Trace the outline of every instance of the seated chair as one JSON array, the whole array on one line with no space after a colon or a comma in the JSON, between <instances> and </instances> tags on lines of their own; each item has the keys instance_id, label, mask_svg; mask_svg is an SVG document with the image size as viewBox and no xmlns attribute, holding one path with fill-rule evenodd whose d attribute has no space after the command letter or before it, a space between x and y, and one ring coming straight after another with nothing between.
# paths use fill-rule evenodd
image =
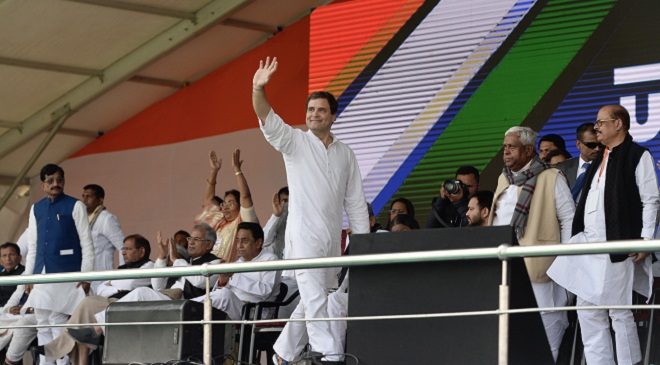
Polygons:
<instances>
[{"instance_id":1,"label":"seated chair","mask_svg":"<svg viewBox=\"0 0 660 365\"><path fill-rule=\"evenodd\" d=\"M241 324L239 344L239 361L243 361L243 350L245 333L248 326L250 329L250 342L248 352L248 363L253 363L254 358L262 351L266 351L268 355L267 357L270 364L273 349L271 348L287 322L276 322L263 324L251 325ZM300 295L297 290L287 298L288 290L288 286L284 283L280 283L280 290L275 300L256 303L247 303L243 306L241 320L258 320L263 319L278 318L279 309L290 304ZM263 311L267 308L272 310Z\"/></svg>"}]
</instances>

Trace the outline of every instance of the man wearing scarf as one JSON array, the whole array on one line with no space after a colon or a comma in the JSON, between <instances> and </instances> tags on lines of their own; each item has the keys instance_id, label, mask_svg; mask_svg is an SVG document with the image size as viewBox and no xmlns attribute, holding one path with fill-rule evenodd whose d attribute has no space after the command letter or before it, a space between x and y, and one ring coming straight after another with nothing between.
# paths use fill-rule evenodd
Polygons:
<instances>
[{"instance_id":1,"label":"man wearing scarf","mask_svg":"<svg viewBox=\"0 0 660 365\"><path fill-rule=\"evenodd\" d=\"M607 105L599 110L595 124L596 138L605 146L587 171L573 223L570 243L599 242L617 240L652 239L654 235L657 211L659 204L657 181L652 157L648 150L633 142L629 133L630 117L626 109L619 105ZM632 290L649 297L652 286L651 257L645 252L625 254L600 254L559 257L547 273L557 282L577 295L577 307L600 305L632 305ZM631 310L577 310L581 327L586 359L589 364L602 365L615 365L610 330L610 317L615 336L617 364L622 365L641 363L641 350L636 326Z\"/></svg>"},{"instance_id":2,"label":"man wearing scarf","mask_svg":"<svg viewBox=\"0 0 660 365\"><path fill-rule=\"evenodd\" d=\"M95 253L94 268L95 271L104 271L113 269L114 257L115 252L121 251L124 239L124 235L119 224L117 217L106 209L104 205L105 192L103 188L96 184L89 184L83 187L82 200L86 208ZM90 284L95 293L100 282L97 281ZM124 264L123 256L119 254L119 265Z\"/></svg>"},{"instance_id":3,"label":"man wearing scarf","mask_svg":"<svg viewBox=\"0 0 660 365\"><path fill-rule=\"evenodd\" d=\"M537 133L528 127L516 127L509 128L505 135L503 146L503 158L505 166L499 178L489 219L491 225L510 225L514 228L520 246L533 245L555 244L568 241L571 235L571 225L574 213L574 203L565 177L558 169L551 167L539 159L534 149ZM568 303L568 293L545 274L555 257L524 258L538 307L542 308L564 306ZM552 354L556 361L563 336L568 324L566 312L540 312Z\"/></svg>"}]
</instances>

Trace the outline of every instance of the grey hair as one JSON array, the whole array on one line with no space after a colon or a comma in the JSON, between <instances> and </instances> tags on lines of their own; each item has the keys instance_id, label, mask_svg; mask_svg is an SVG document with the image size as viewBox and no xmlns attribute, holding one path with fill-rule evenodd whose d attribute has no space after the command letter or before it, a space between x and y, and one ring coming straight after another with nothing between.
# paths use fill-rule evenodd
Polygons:
<instances>
[{"instance_id":1,"label":"grey hair","mask_svg":"<svg viewBox=\"0 0 660 365\"><path fill-rule=\"evenodd\" d=\"M205 239L211 242L215 243L217 239L217 235L216 233L211 226L206 223L200 223L195 225L194 225L193 229L196 230L200 231L204 233L204 239Z\"/></svg>"},{"instance_id":2,"label":"grey hair","mask_svg":"<svg viewBox=\"0 0 660 365\"><path fill-rule=\"evenodd\" d=\"M519 138L521 143L526 146L527 145L535 146L535 142L539 134L532 129L528 127L519 126L515 126L510 128L505 132L505 136L512 134L516 134Z\"/></svg>"}]
</instances>

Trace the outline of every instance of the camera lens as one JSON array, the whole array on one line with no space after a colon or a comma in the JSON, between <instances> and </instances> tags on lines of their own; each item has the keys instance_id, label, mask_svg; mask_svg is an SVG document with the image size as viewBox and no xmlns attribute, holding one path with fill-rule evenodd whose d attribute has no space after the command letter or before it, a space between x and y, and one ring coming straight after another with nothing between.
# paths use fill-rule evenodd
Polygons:
<instances>
[{"instance_id":1,"label":"camera lens","mask_svg":"<svg viewBox=\"0 0 660 365\"><path fill-rule=\"evenodd\" d=\"M461 185L460 181L456 180L446 180L443 184L443 186L446 192L453 195L457 194L461 192Z\"/></svg>"}]
</instances>

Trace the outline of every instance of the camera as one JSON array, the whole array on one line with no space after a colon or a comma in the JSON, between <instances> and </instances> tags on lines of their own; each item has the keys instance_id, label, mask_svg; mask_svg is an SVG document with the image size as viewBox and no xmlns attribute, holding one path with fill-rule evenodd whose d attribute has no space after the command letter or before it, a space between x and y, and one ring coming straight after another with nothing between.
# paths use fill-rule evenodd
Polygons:
<instances>
[{"instance_id":1,"label":"camera","mask_svg":"<svg viewBox=\"0 0 660 365\"><path fill-rule=\"evenodd\" d=\"M460 193L464 190L464 185L460 180L450 179L445 181L444 181L443 185L444 189L447 193L452 195L456 195Z\"/></svg>"}]
</instances>

